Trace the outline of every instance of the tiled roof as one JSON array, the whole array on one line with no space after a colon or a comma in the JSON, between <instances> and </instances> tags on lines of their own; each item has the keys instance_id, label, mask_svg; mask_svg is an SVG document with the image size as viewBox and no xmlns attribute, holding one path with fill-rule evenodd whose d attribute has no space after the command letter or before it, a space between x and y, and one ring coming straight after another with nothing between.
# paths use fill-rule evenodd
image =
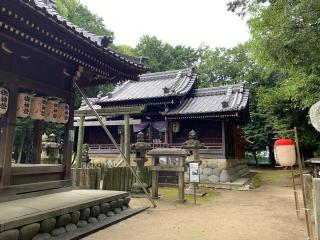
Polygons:
<instances>
[{"instance_id":1,"label":"tiled roof","mask_svg":"<svg viewBox=\"0 0 320 240\"><path fill-rule=\"evenodd\" d=\"M36 10L41 13L45 15L52 20L69 31L83 39L84 41L88 41L90 43L95 47L99 48L101 50L111 58L116 61L121 62L130 67L134 68L138 70L143 70L142 72L147 69L143 63L142 64L141 58L131 57L125 55L117 52L114 50L106 47L108 42L113 41L107 37L102 36L98 36L87 31L75 25L60 15L55 8L54 0L19 0L28 5Z\"/></svg>"},{"instance_id":2,"label":"tiled roof","mask_svg":"<svg viewBox=\"0 0 320 240\"><path fill-rule=\"evenodd\" d=\"M125 82L121 85L116 88L112 93L107 96L102 98L96 103L105 103L129 101L142 100L146 100L163 98L184 96L191 90L195 83L197 77L194 68L188 68L186 69L153 73L151 73L140 75L140 81L132 81L130 80Z\"/></svg>"},{"instance_id":3,"label":"tiled roof","mask_svg":"<svg viewBox=\"0 0 320 240\"><path fill-rule=\"evenodd\" d=\"M180 105L175 108L163 114L169 116L176 115L209 114L215 114L237 112L243 110L248 107L249 90L245 89L243 84L236 84L238 85L233 85L217 87L212 88L196 89L191 92L184 100Z\"/></svg>"}]
</instances>

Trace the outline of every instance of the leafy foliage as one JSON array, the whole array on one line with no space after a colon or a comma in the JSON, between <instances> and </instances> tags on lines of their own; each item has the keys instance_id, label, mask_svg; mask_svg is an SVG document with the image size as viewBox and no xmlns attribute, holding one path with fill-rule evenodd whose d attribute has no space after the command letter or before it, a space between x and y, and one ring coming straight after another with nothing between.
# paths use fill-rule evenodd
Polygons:
<instances>
[{"instance_id":1,"label":"leafy foliage","mask_svg":"<svg viewBox=\"0 0 320 240\"><path fill-rule=\"evenodd\" d=\"M114 37L114 33L110 30L106 28L105 24L103 23L103 19L97 15L90 12L86 6L82 5L79 1L75 0L56 0L56 5L57 9L62 16L69 20L76 25L92 33L103 36Z\"/></svg>"}]
</instances>

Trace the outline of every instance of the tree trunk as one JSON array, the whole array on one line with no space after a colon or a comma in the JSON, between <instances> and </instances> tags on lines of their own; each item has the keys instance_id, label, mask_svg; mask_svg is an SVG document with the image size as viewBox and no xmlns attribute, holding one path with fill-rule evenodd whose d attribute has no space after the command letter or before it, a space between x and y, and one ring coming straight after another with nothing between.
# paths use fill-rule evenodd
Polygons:
<instances>
[{"instance_id":1,"label":"tree trunk","mask_svg":"<svg viewBox=\"0 0 320 240\"><path fill-rule=\"evenodd\" d=\"M258 160L256 155L256 151L253 151L252 153L254 157L256 164L257 167L258 165Z\"/></svg>"},{"instance_id":2,"label":"tree trunk","mask_svg":"<svg viewBox=\"0 0 320 240\"><path fill-rule=\"evenodd\" d=\"M269 157L271 164L271 166L275 167L276 166L276 162L274 154L273 146L268 146L269 150Z\"/></svg>"}]
</instances>

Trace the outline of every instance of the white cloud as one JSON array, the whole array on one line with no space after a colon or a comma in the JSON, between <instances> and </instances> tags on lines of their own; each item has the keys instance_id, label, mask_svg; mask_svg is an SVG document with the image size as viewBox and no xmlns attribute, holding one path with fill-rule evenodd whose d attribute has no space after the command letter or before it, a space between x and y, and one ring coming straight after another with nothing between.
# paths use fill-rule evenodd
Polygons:
<instances>
[{"instance_id":1,"label":"white cloud","mask_svg":"<svg viewBox=\"0 0 320 240\"><path fill-rule=\"evenodd\" d=\"M226 0L148 0L81 0L90 10L103 18L107 27L115 33L115 44L126 44L134 46L138 43L140 37L146 34L156 36L160 39L174 45L180 44L188 46L197 47L202 43L215 47L230 47L234 46L238 43L248 41L249 35L245 20L243 20L232 13L227 11Z\"/></svg>"}]
</instances>

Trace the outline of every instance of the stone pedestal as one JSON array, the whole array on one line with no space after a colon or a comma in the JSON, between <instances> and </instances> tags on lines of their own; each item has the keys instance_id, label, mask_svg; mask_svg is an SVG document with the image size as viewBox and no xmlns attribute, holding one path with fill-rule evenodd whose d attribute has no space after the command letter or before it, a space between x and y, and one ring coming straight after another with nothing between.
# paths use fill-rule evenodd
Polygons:
<instances>
[{"instance_id":1,"label":"stone pedestal","mask_svg":"<svg viewBox=\"0 0 320 240\"><path fill-rule=\"evenodd\" d=\"M147 161L146 156L146 151L150 149L151 149L151 145L145 142L144 141L144 134L140 131L137 135L137 143L132 145L131 147L135 152L135 161L137 165L136 172L137 175L142 182L143 180L143 174L142 174L144 167L144 163ZM140 183L139 182L135 182L131 188L131 192L133 197L135 196L144 195L145 193L143 189L143 188L148 189L148 185L144 182Z\"/></svg>"},{"instance_id":2,"label":"stone pedestal","mask_svg":"<svg viewBox=\"0 0 320 240\"><path fill-rule=\"evenodd\" d=\"M193 130L189 132L189 139L185 142L183 143L182 148L187 149L189 152L189 158L187 158L187 164L188 166L190 162L195 162L199 163L199 167L200 166L202 162L200 160L199 153L199 149L203 148L205 146L204 145L200 143L200 141L196 139L197 137L197 135L195 131ZM198 196L203 196L207 193L205 192L200 190L198 184L199 183L189 183L189 187L185 190L186 194L194 195L195 194ZM186 173L189 174L189 173L190 172Z\"/></svg>"}]
</instances>

